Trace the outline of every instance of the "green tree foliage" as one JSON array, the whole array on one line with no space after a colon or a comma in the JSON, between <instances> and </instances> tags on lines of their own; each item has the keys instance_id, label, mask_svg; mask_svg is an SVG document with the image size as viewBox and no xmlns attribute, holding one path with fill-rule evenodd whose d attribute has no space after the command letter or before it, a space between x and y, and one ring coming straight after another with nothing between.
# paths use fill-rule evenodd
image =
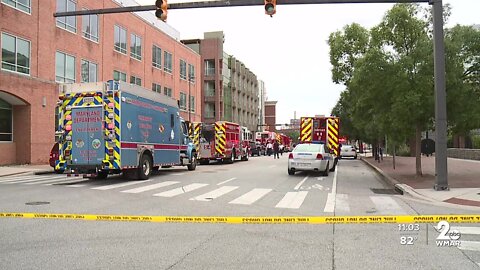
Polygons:
<instances>
[{"instance_id":1,"label":"green tree foliage","mask_svg":"<svg viewBox=\"0 0 480 270\"><path fill-rule=\"evenodd\" d=\"M432 26L430 14L415 4L397 4L387 12L382 21L376 26L368 30L357 24L347 25L342 30L331 34L328 41L330 48L330 59L332 66L332 81L345 85L346 89L341 95L331 114L341 117L342 132L353 138L372 143L383 139L386 134L390 141L402 145L415 134L416 138L417 174L421 176L420 141L420 132L434 127L434 88ZM449 124L452 132L465 133L472 129L480 127L480 46L480 31L464 26L457 26L446 30L447 97ZM450 13L448 6L445 11L445 19Z\"/></svg>"}]
</instances>

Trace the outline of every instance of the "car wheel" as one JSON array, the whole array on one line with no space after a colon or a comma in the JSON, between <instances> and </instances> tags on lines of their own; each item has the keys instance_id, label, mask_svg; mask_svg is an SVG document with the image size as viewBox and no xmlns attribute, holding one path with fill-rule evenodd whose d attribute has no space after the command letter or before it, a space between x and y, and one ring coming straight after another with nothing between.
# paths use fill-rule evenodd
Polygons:
<instances>
[{"instance_id":1,"label":"car wheel","mask_svg":"<svg viewBox=\"0 0 480 270\"><path fill-rule=\"evenodd\" d=\"M152 161L150 157L148 155L144 154L143 154L140 159L140 161L137 171L138 169L138 178L142 180L146 180L150 177L152 170Z\"/></svg>"},{"instance_id":2,"label":"car wheel","mask_svg":"<svg viewBox=\"0 0 480 270\"><path fill-rule=\"evenodd\" d=\"M295 173L295 171L291 169L288 169L288 174L290 175L294 175Z\"/></svg>"}]
</instances>

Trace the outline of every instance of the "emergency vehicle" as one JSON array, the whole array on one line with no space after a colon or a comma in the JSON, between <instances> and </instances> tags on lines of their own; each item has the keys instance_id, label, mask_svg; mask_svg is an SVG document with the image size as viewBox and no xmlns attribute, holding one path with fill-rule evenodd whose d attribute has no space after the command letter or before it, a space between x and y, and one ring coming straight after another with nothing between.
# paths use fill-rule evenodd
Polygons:
<instances>
[{"instance_id":1,"label":"emergency vehicle","mask_svg":"<svg viewBox=\"0 0 480 270\"><path fill-rule=\"evenodd\" d=\"M200 164L208 164L210 160L220 161L226 163L232 163L239 158L243 160L248 160L248 151L244 151L242 144L243 144L242 137L242 131L241 126L235 123L224 121L218 121L211 125L204 125L202 131L202 135L200 139L200 155L199 160Z\"/></svg>"},{"instance_id":2,"label":"emergency vehicle","mask_svg":"<svg viewBox=\"0 0 480 270\"><path fill-rule=\"evenodd\" d=\"M323 143L327 145L331 152L335 156L334 169L340 155L339 138L339 125L340 125L338 117L301 117L300 128L300 143Z\"/></svg>"},{"instance_id":3,"label":"emergency vehicle","mask_svg":"<svg viewBox=\"0 0 480 270\"><path fill-rule=\"evenodd\" d=\"M264 145L268 144L269 142L273 143L276 139L276 133L271 131L263 131L261 132L256 132L256 141L257 141Z\"/></svg>"},{"instance_id":4,"label":"emergency vehicle","mask_svg":"<svg viewBox=\"0 0 480 270\"><path fill-rule=\"evenodd\" d=\"M110 174L124 173L128 177L138 179L148 179L154 169L164 166L187 166L189 170L196 170L196 150L190 140L186 123L179 115L179 107L177 101L171 98L143 88L138 86L120 82L110 81L106 83L65 84L60 86L60 107L58 129L63 134L59 140L59 158L56 162L56 170L62 169L71 174L85 174L90 177L105 178Z\"/></svg>"},{"instance_id":5,"label":"emergency vehicle","mask_svg":"<svg viewBox=\"0 0 480 270\"><path fill-rule=\"evenodd\" d=\"M278 133L276 138L277 138L278 143L284 146L284 151L287 152L291 151L291 138L286 135L282 133Z\"/></svg>"}]
</instances>

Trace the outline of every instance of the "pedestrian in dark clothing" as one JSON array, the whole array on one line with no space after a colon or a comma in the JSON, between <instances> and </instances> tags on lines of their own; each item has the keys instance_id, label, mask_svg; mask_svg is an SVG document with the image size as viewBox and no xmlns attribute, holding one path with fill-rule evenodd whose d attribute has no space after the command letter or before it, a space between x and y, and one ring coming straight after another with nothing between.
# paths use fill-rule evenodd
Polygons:
<instances>
[{"instance_id":1,"label":"pedestrian in dark clothing","mask_svg":"<svg viewBox=\"0 0 480 270\"><path fill-rule=\"evenodd\" d=\"M279 145L278 141L275 141L273 145L274 159L278 158L279 160Z\"/></svg>"}]
</instances>

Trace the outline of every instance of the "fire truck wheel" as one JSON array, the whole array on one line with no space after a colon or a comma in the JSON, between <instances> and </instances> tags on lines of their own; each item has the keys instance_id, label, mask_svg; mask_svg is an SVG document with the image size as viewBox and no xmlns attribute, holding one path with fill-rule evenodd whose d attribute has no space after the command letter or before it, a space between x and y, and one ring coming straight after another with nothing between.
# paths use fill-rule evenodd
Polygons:
<instances>
[{"instance_id":1,"label":"fire truck wheel","mask_svg":"<svg viewBox=\"0 0 480 270\"><path fill-rule=\"evenodd\" d=\"M147 154L143 154L140 159L140 162L138 168L138 177L140 180L144 180L148 179L151 174L152 170L152 162L151 158Z\"/></svg>"},{"instance_id":2,"label":"fire truck wheel","mask_svg":"<svg viewBox=\"0 0 480 270\"><path fill-rule=\"evenodd\" d=\"M191 171L195 170L196 169L197 161L195 154L194 152L194 155L192 157L191 163L187 165L188 170Z\"/></svg>"}]
</instances>

